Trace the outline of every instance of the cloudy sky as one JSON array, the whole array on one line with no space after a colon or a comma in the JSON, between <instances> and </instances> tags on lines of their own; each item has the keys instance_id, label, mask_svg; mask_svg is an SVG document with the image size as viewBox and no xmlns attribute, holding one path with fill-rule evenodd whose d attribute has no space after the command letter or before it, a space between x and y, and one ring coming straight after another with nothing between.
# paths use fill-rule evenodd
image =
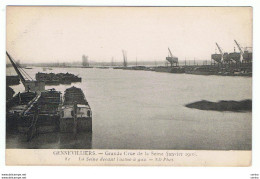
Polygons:
<instances>
[{"instance_id":1,"label":"cloudy sky","mask_svg":"<svg viewBox=\"0 0 260 179\"><path fill-rule=\"evenodd\" d=\"M88 56L90 60L97 61L110 61L113 56L115 61L123 61L122 49L127 50L128 61L135 61L136 57L141 61L164 61L168 53L167 49L169 46L174 55L181 60L187 59L210 60L211 53L215 53L215 42L219 43L223 50L228 52L233 51L235 45L234 38L243 46L252 46L252 9L249 7L202 7L143 7L7 7L7 51L12 55L14 59L18 59L22 62L58 62L81 61L83 53Z\"/></svg>"}]
</instances>

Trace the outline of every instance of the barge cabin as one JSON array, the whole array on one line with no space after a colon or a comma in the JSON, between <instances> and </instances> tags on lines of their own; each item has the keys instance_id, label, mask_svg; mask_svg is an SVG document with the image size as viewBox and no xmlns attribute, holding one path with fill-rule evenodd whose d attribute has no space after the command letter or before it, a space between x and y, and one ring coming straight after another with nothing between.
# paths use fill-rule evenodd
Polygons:
<instances>
[{"instance_id":1,"label":"barge cabin","mask_svg":"<svg viewBox=\"0 0 260 179\"><path fill-rule=\"evenodd\" d=\"M92 114L91 109L88 103L82 90L73 86L73 87L69 88L65 90L64 99L61 110L60 125L60 131L63 132L92 132Z\"/></svg>"}]
</instances>

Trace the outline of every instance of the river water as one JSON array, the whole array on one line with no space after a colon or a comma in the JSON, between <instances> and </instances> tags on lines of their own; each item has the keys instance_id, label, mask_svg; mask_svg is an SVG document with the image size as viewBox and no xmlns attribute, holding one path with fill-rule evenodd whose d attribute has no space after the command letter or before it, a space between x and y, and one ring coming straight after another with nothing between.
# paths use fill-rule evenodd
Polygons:
<instances>
[{"instance_id":1,"label":"river water","mask_svg":"<svg viewBox=\"0 0 260 179\"><path fill-rule=\"evenodd\" d=\"M252 78L248 77L214 76L208 76L185 74L175 74L146 71L135 71L114 69L80 68L53 68L53 70L47 70L46 73L51 73L68 72L82 77L82 83L74 83L71 85L47 86L46 89L55 88L63 93L65 89L74 86L82 88L89 103L92 109L93 117L93 132L91 138L79 135L76 140L71 138L70 134L62 134L56 133L40 135L36 137L30 142L25 142L22 136L16 134L7 136L6 148L82 148L105 149L176 149L187 150L191 149L196 150L250 150L252 142L252 112L228 112L206 111L195 109L186 108L184 104L202 100L214 101L225 100L235 100L252 99ZM26 72L33 78L37 72L43 72L42 68L36 67L32 69L26 69ZM23 91L24 87L20 84L12 87L16 92ZM14 73L11 68L7 70L7 75Z\"/></svg>"}]
</instances>

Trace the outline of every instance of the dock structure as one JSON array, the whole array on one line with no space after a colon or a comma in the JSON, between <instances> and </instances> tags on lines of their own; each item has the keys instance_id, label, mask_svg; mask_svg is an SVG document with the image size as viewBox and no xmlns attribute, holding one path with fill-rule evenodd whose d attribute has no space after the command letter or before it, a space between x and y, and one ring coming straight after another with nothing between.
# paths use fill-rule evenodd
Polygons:
<instances>
[{"instance_id":1,"label":"dock structure","mask_svg":"<svg viewBox=\"0 0 260 179\"><path fill-rule=\"evenodd\" d=\"M246 64L251 65L252 63L252 52L249 51L250 48L246 47L244 51L242 48L236 40L234 40L234 41L236 45L239 50L239 52L236 52L235 46L234 48L234 52L228 53L223 51L217 42L216 45L220 53L216 53L211 55L211 59L213 59L217 64L217 65L226 67L232 65L230 66L235 66L232 64L236 64L237 67L241 66L241 64Z\"/></svg>"}]
</instances>

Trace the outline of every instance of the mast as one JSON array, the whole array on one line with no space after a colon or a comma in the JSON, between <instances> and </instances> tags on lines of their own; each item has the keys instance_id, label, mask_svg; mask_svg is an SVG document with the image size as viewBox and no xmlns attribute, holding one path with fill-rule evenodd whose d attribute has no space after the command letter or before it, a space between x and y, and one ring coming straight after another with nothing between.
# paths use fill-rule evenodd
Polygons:
<instances>
[{"instance_id":1,"label":"mast","mask_svg":"<svg viewBox=\"0 0 260 179\"><path fill-rule=\"evenodd\" d=\"M111 62L111 66L114 66L114 57L112 57Z\"/></svg>"}]
</instances>

